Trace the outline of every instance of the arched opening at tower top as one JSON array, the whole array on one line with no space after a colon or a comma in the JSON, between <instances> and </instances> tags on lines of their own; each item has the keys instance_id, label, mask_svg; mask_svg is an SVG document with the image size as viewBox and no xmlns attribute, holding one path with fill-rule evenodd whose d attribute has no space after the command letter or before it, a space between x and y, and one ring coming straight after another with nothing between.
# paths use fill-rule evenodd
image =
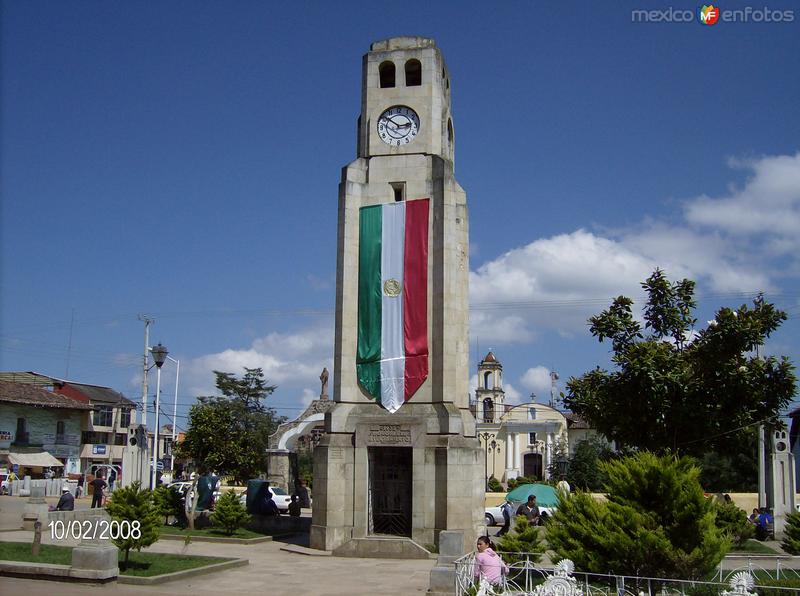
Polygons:
<instances>
[{"instance_id":1,"label":"arched opening at tower top","mask_svg":"<svg viewBox=\"0 0 800 596\"><path fill-rule=\"evenodd\" d=\"M380 64L379 68L380 88L390 88L395 87L395 72L396 72L394 63L390 61L385 61Z\"/></svg>"},{"instance_id":2,"label":"arched opening at tower top","mask_svg":"<svg viewBox=\"0 0 800 596\"><path fill-rule=\"evenodd\" d=\"M422 69L420 61L415 59L409 59L405 65L405 78L406 86L420 86L422 83Z\"/></svg>"}]
</instances>

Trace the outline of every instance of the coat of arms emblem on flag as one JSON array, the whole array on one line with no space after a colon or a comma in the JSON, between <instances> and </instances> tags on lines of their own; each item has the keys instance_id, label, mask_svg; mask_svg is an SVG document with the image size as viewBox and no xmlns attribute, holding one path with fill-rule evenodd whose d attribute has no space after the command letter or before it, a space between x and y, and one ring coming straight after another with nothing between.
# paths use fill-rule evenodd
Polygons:
<instances>
[{"instance_id":1,"label":"coat of arms emblem on flag","mask_svg":"<svg viewBox=\"0 0 800 596\"><path fill-rule=\"evenodd\" d=\"M360 208L358 303L357 377L362 388L388 411L394 413L418 390L428 376L428 329L427 310L429 198L364 207Z\"/></svg>"}]
</instances>

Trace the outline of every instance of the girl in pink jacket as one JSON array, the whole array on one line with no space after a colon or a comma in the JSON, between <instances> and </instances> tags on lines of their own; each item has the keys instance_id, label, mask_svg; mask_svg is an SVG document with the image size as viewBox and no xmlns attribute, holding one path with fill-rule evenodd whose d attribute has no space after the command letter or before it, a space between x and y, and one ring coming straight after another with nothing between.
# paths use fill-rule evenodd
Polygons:
<instances>
[{"instance_id":1,"label":"girl in pink jacket","mask_svg":"<svg viewBox=\"0 0 800 596\"><path fill-rule=\"evenodd\" d=\"M475 558L474 575L478 579L483 578L495 585L500 583L504 574L508 573L508 567L494 550L495 546L488 536L480 536L477 541L477 553Z\"/></svg>"}]
</instances>

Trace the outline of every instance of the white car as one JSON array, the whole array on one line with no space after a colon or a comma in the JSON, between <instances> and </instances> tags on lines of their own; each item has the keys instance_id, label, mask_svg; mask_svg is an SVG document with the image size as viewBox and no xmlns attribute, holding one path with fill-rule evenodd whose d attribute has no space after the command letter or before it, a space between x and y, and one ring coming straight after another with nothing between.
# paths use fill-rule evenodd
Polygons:
<instances>
[{"instance_id":1,"label":"white car","mask_svg":"<svg viewBox=\"0 0 800 596\"><path fill-rule=\"evenodd\" d=\"M270 486L269 489L273 500L281 513L287 513L291 500L291 496L283 489L279 487ZM243 506L246 506L247 498L247 491L245 490L240 496L240 501Z\"/></svg>"},{"instance_id":2,"label":"white car","mask_svg":"<svg viewBox=\"0 0 800 596\"><path fill-rule=\"evenodd\" d=\"M487 526L503 525L504 522L501 507L502 506L498 505L497 506L487 507L485 509L485 522ZM555 507L543 507L539 506L540 512L541 520L545 521L555 513L556 509ZM514 503L513 506L514 512L519 507L520 503Z\"/></svg>"}]
</instances>

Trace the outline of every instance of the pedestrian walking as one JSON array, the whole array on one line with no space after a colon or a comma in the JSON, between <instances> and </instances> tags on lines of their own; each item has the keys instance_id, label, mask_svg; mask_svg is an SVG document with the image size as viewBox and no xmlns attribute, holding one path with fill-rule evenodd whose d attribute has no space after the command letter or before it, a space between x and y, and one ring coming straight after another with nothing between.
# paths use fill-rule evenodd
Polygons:
<instances>
[{"instance_id":1,"label":"pedestrian walking","mask_svg":"<svg viewBox=\"0 0 800 596\"><path fill-rule=\"evenodd\" d=\"M98 508L102 507L102 502L104 491L107 485L100 471L97 476L93 481L89 482L93 489L93 495L91 508Z\"/></svg>"}]
</instances>

